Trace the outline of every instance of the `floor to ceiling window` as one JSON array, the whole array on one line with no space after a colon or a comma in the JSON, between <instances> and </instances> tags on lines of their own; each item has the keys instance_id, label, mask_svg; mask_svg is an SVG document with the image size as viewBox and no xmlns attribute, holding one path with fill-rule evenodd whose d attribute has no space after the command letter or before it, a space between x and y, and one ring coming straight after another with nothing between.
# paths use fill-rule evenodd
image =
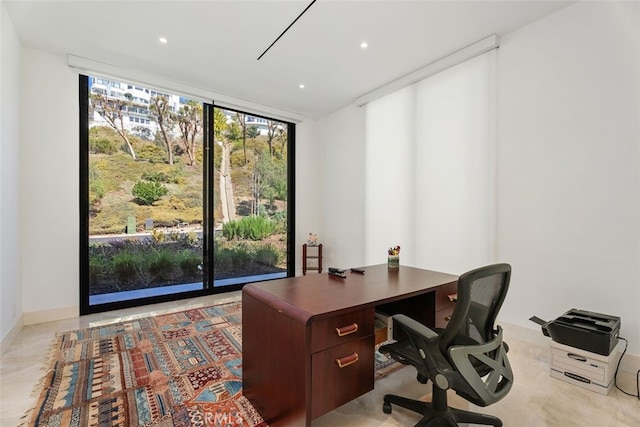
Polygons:
<instances>
[{"instance_id":1,"label":"floor to ceiling window","mask_svg":"<svg viewBox=\"0 0 640 427\"><path fill-rule=\"evenodd\" d=\"M181 95L119 80L89 76L80 76L81 225L80 240L81 314L178 298L239 289L246 283L279 278L293 275L292 251L288 249L292 240L293 218L287 214L292 206L293 171L292 152L295 128L292 124L187 98Z\"/></svg>"}]
</instances>

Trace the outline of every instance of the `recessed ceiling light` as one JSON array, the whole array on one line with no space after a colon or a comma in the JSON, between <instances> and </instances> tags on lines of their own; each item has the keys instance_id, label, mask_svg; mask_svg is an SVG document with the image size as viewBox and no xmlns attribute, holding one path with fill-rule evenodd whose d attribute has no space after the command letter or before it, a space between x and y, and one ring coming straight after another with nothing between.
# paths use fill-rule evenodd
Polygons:
<instances>
[{"instance_id":1,"label":"recessed ceiling light","mask_svg":"<svg viewBox=\"0 0 640 427\"><path fill-rule=\"evenodd\" d=\"M160 37L159 40L161 43L166 44L168 41L166 37Z\"/></svg>"},{"instance_id":2,"label":"recessed ceiling light","mask_svg":"<svg viewBox=\"0 0 640 427\"><path fill-rule=\"evenodd\" d=\"M363 41L360 45L360 47L364 49L368 47L368 43L365 41Z\"/></svg>"},{"instance_id":3,"label":"recessed ceiling light","mask_svg":"<svg viewBox=\"0 0 640 427\"><path fill-rule=\"evenodd\" d=\"M299 88L302 89L306 88L305 87L305 85L303 84L299 84Z\"/></svg>"}]
</instances>

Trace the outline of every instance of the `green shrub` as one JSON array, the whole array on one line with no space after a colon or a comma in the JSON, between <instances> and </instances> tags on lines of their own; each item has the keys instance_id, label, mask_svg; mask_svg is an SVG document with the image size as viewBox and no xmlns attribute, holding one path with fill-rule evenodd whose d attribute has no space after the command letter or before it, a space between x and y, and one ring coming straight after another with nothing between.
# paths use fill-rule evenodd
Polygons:
<instances>
[{"instance_id":1,"label":"green shrub","mask_svg":"<svg viewBox=\"0 0 640 427\"><path fill-rule=\"evenodd\" d=\"M276 222L275 233L286 233L287 227L288 227L287 218L287 211L285 210L283 211L278 211L274 213L271 217L272 221Z\"/></svg>"},{"instance_id":2,"label":"green shrub","mask_svg":"<svg viewBox=\"0 0 640 427\"><path fill-rule=\"evenodd\" d=\"M98 180L91 180L89 186L89 201L90 205L94 205L100 201L104 196L106 192L104 184L101 180L97 179Z\"/></svg>"},{"instance_id":3,"label":"green shrub","mask_svg":"<svg viewBox=\"0 0 640 427\"><path fill-rule=\"evenodd\" d=\"M167 248L163 248L154 252L149 261L148 271L154 278L162 280L167 280L171 278L175 268L172 251Z\"/></svg>"},{"instance_id":4,"label":"green shrub","mask_svg":"<svg viewBox=\"0 0 640 427\"><path fill-rule=\"evenodd\" d=\"M96 283L99 276L105 272L108 268L108 262L104 256L99 255L90 256L89 263L89 278L92 283Z\"/></svg>"},{"instance_id":5,"label":"green shrub","mask_svg":"<svg viewBox=\"0 0 640 427\"><path fill-rule=\"evenodd\" d=\"M133 186L132 193L135 198L137 203L144 205L151 205L162 197L168 193L168 189L164 186L157 182L139 181Z\"/></svg>"},{"instance_id":6,"label":"green shrub","mask_svg":"<svg viewBox=\"0 0 640 427\"><path fill-rule=\"evenodd\" d=\"M253 260L253 255L250 247L244 241L239 243L236 243L229 246L218 244L214 245L214 270L230 271L247 265Z\"/></svg>"},{"instance_id":7,"label":"green shrub","mask_svg":"<svg viewBox=\"0 0 640 427\"><path fill-rule=\"evenodd\" d=\"M223 236L228 240L237 239L248 239L256 241L264 239L274 233L277 225L270 219L260 216L251 216L249 217L245 217L238 221L231 221L223 225Z\"/></svg>"},{"instance_id":8,"label":"green shrub","mask_svg":"<svg viewBox=\"0 0 640 427\"><path fill-rule=\"evenodd\" d=\"M185 276L190 277L196 275L201 271L200 267L203 261L201 256L190 250L185 249L179 252L177 256L177 262L180 268Z\"/></svg>"},{"instance_id":9,"label":"green shrub","mask_svg":"<svg viewBox=\"0 0 640 427\"><path fill-rule=\"evenodd\" d=\"M271 266L275 266L279 263L281 255L278 248L271 244L267 244L256 249L255 257L255 261L259 263Z\"/></svg>"},{"instance_id":10,"label":"green shrub","mask_svg":"<svg viewBox=\"0 0 640 427\"><path fill-rule=\"evenodd\" d=\"M164 163L166 160L166 154L162 147L158 146L153 143L144 143L137 149L136 154L139 160L147 160L151 163Z\"/></svg>"},{"instance_id":11,"label":"green shrub","mask_svg":"<svg viewBox=\"0 0 640 427\"><path fill-rule=\"evenodd\" d=\"M216 241L214 245L214 271L219 272L227 272L237 270L242 270L248 268L253 264L260 264L275 267L279 264L284 255L280 252L276 246L269 243L268 244L244 242L226 243Z\"/></svg>"},{"instance_id":12,"label":"green shrub","mask_svg":"<svg viewBox=\"0 0 640 427\"><path fill-rule=\"evenodd\" d=\"M214 271L227 271L232 269L233 265L233 253L225 248L221 248L217 246L214 249Z\"/></svg>"},{"instance_id":13,"label":"green shrub","mask_svg":"<svg viewBox=\"0 0 640 427\"><path fill-rule=\"evenodd\" d=\"M89 163L89 201L90 205L94 205L100 201L104 196L106 192L106 187L99 170L94 166L94 163Z\"/></svg>"},{"instance_id":14,"label":"green shrub","mask_svg":"<svg viewBox=\"0 0 640 427\"><path fill-rule=\"evenodd\" d=\"M165 183L169 182L169 177L166 173L162 172L151 171L147 171L142 174L142 179L154 182Z\"/></svg>"},{"instance_id":15,"label":"green shrub","mask_svg":"<svg viewBox=\"0 0 640 427\"><path fill-rule=\"evenodd\" d=\"M90 153L95 154L105 154L110 155L116 153L118 150L118 144L109 138L102 137L100 138L89 138L89 149Z\"/></svg>"},{"instance_id":16,"label":"green shrub","mask_svg":"<svg viewBox=\"0 0 640 427\"><path fill-rule=\"evenodd\" d=\"M142 259L135 254L129 251L123 251L114 255L112 263L114 274L119 281L127 283L133 281L138 276L138 272L142 270Z\"/></svg>"}]
</instances>

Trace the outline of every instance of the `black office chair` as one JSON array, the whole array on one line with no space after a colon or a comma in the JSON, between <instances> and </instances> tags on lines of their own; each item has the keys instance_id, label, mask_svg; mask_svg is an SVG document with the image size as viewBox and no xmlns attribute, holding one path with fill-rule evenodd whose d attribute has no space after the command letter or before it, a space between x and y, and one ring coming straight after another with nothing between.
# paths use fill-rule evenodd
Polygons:
<instances>
[{"instance_id":1,"label":"black office chair","mask_svg":"<svg viewBox=\"0 0 640 427\"><path fill-rule=\"evenodd\" d=\"M513 382L513 374L506 354L509 347L502 341L503 333L501 326L494 327L495 320L507 293L512 269L509 264L495 264L469 271L459 277L456 306L446 328L433 330L404 315L393 315L394 325L407 336L394 343L382 346L379 351L390 354L398 362L416 367L419 381L425 383L430 379L433 383L432 402L425 402L392 395L384 395L383 411L388 414L392 411L391 403L424 415L422 420L414 426L456 426L461 423L502 426L501 420L496 417L449 407L447 401L447 389L452 389L460 396L478 406L485 407L502 399L509 391Z\"/></svg>"}]
</instances>

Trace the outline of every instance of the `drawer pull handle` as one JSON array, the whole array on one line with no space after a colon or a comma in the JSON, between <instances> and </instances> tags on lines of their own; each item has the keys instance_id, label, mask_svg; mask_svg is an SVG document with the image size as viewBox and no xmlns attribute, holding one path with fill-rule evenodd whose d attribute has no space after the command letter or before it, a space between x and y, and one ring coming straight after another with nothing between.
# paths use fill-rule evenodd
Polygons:
<instances>
[{"instance_id":1,"label":"drawer pull handle","mask_svg":"<svg viewBox=\"0 0 640 427\"><path fill-rule=\"evenodd\" d=\"M456 302L457 300L457 293L453 294L447 295L449 299L450 302Z\"/></svg>"},{"instance_id":2,"label":"drawer pull handle","mask_svg":"<svg viewBox=\"0 0 640 427\"><path fill-rule=\"evenodd\" d=\"M451 316L445 316L444 320L447 322L451 320Z\"/></svg>"},{"instance_id":3,"label":"drawer pull handle","mask_svg":"<svg viewBox=\"0 0 640 427\"><path fill-rule=\"evenodd\" d=\"M586 362L587 360L585 357L574 353L567 353L567 356L572 359L578 361L582 362Z\"/></svg>"},{"instance_id":4,"label":"drawer pull handle","mask_svg":"<svg viewBox=\"0 0 640 427\"><path fill-rule=\"evenodd\" d=\"M357 353L353 353L353 354L340 358L336 359L336 364L337 364L339 368L343 368L352 364L356 363L359 359L359 357Z\"/></svg>"},{"instance_id":5,"label":"drawer pull handle","mask_svg":"<svg viewBox=\"0 0 640 427\"><path fill-rule=\"evenodd\" d=\"M337 335L341 337L344 336L357 332L358 328L358 324L357 323L353 323L353 324L347 326L339 327L341 328L336 328Z\"/></svg>"}]
</instances>

